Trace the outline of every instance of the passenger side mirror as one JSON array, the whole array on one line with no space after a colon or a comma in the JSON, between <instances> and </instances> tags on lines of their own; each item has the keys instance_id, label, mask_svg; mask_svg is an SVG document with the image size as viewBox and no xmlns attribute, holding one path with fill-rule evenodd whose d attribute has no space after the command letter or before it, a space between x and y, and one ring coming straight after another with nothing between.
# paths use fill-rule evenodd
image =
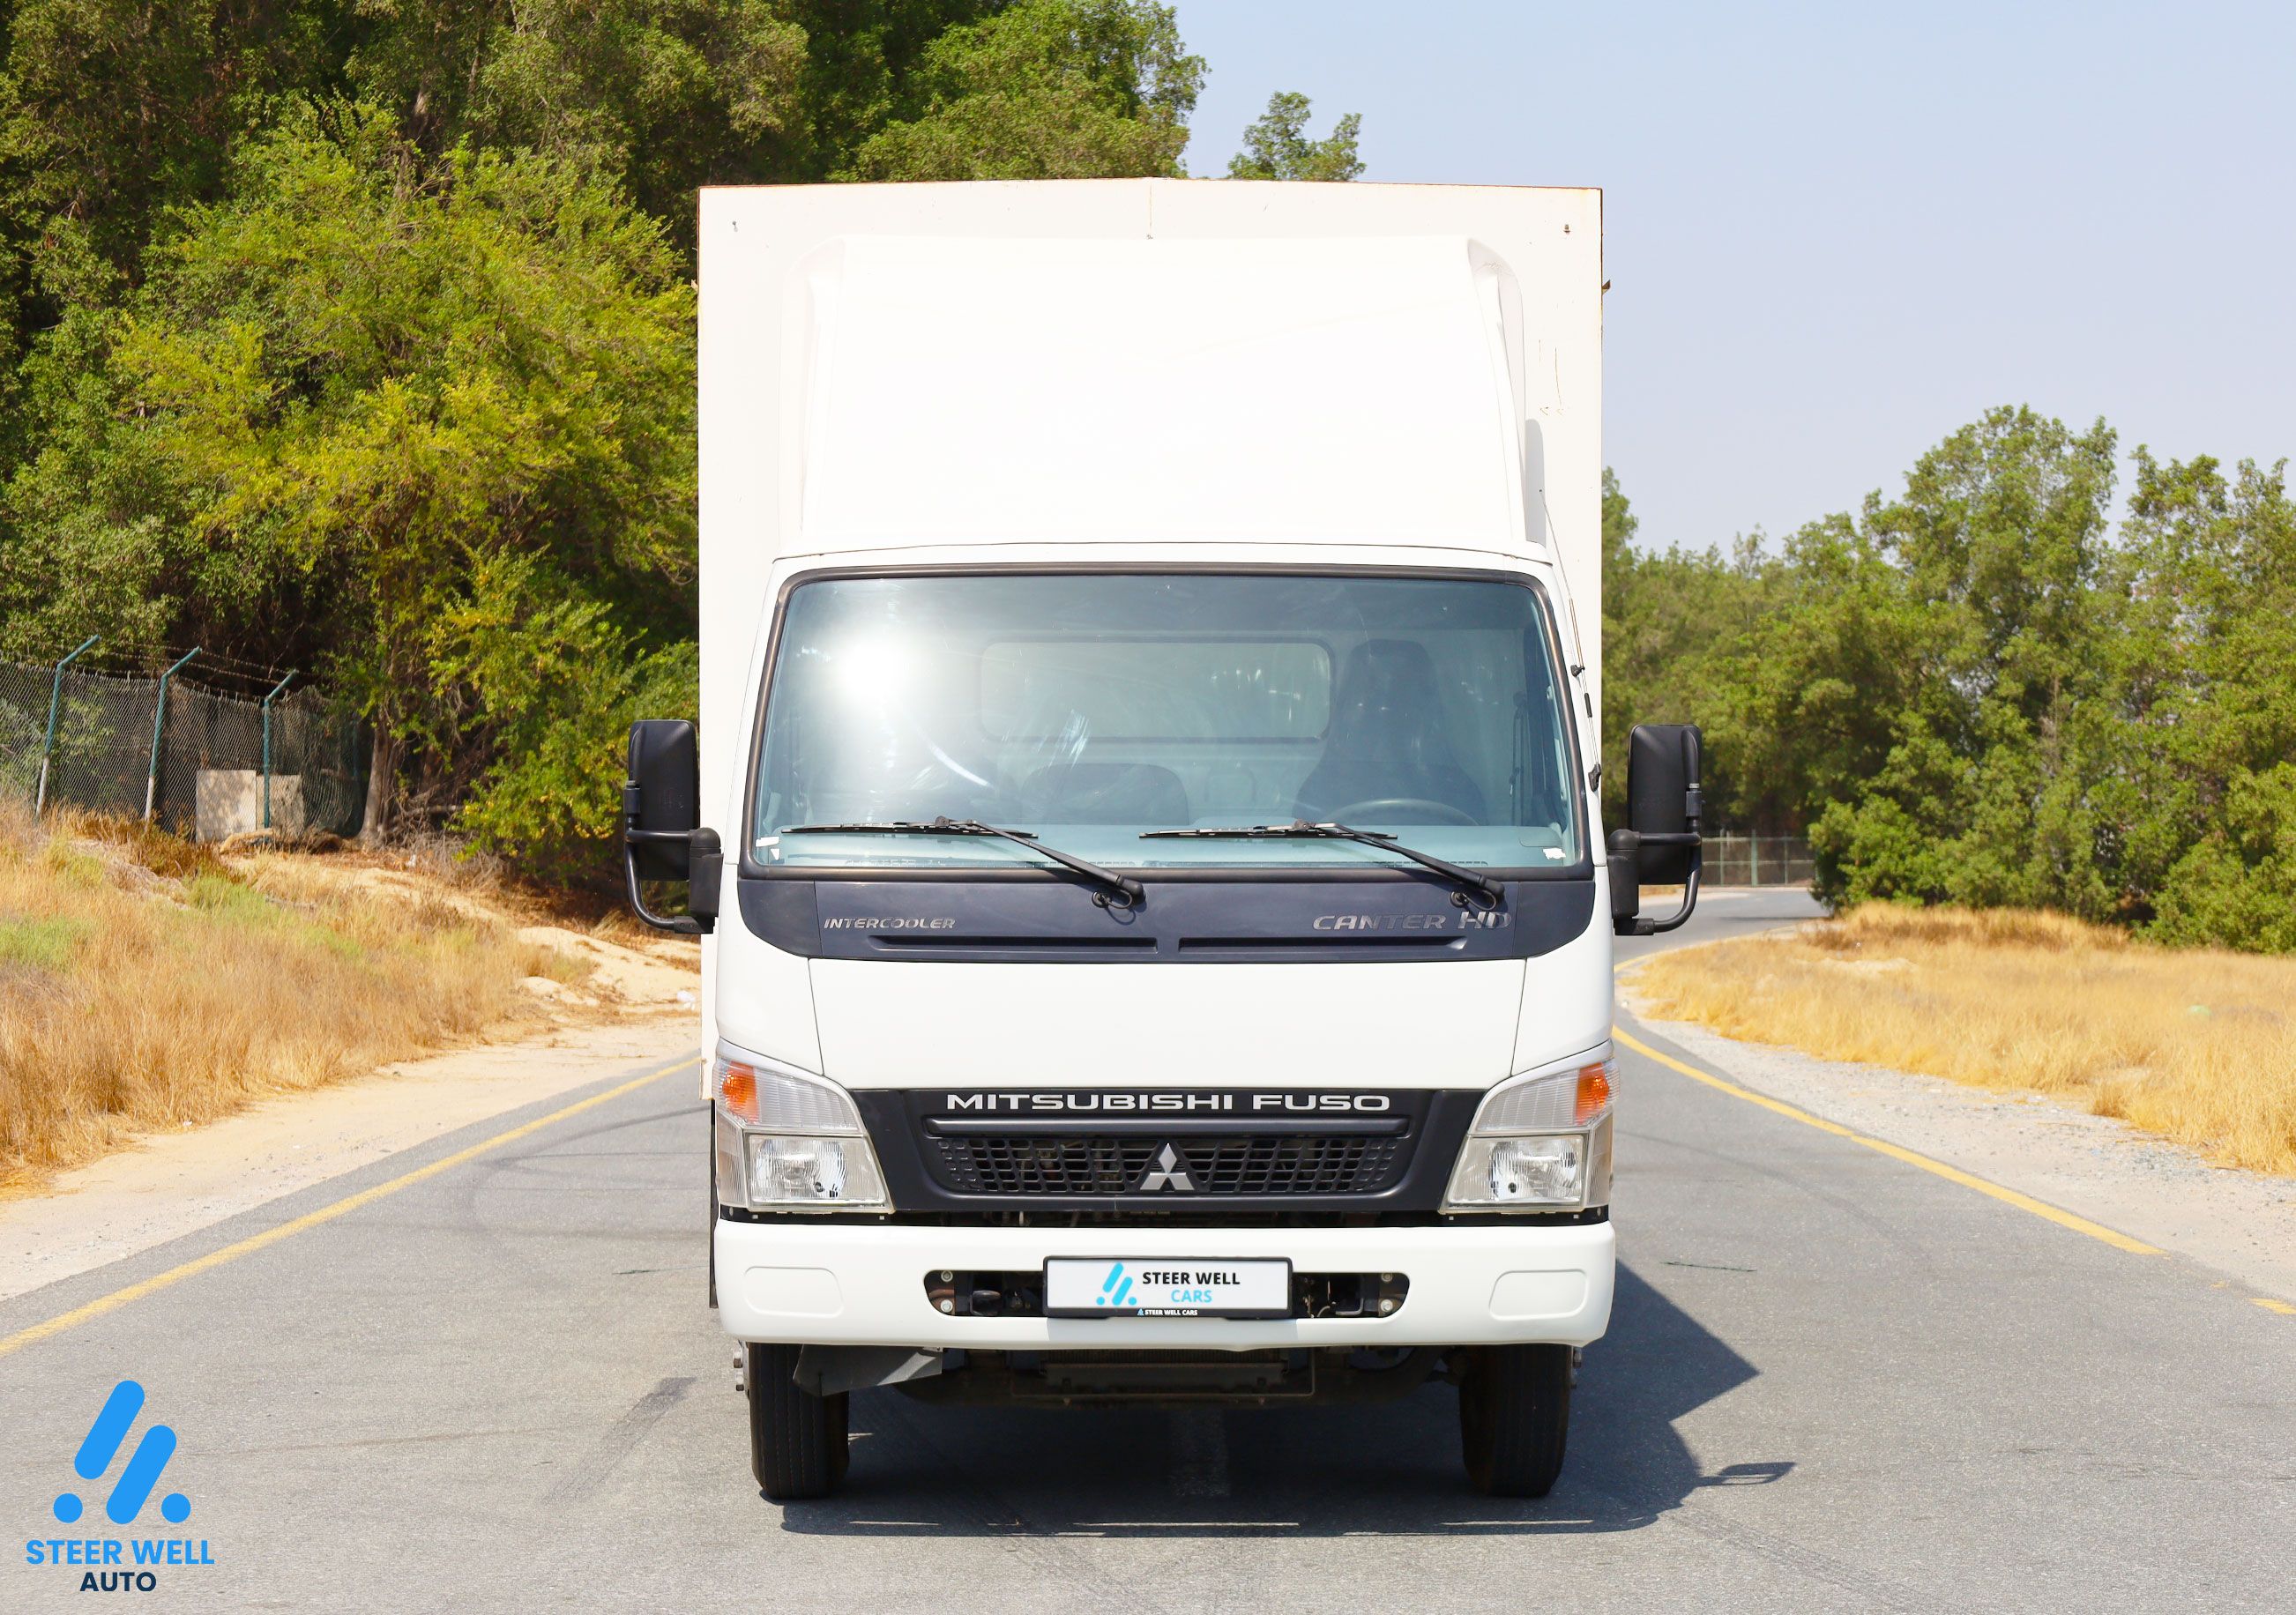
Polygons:
<instances>
[{"instance_id":1,"label":"passenger side mirror","mask_svg":"<svg viewBox=\"0 0 2296 1615\"><path fill-rule=\"evenodd\" d=\"M717 832L700 825L698 747L694 726L686 720L636 721L630 729L627 776L623 788L625 864L628 897L635 913L650 926L683 934L703 934L714 929L722 875L722 854ZM663 917L647 907L640 887L643 881L689 882L688 915Z\"/></svg>"},{"instance_id":2,"label":"passenger side mirror","mask_svg":"<svg viewBox=\"0 0 2296 1615\"><path fill-rule=\"evenodd\" d=\"M1614 933L1620 935L1651 935L1679 928L1694 910L1702 864L1702 734L1695 725L1644 725L1634 727L1629 739L1627 826L1611 832L1607 847ZM1685 892L1678 911L1663 920L1638 918L1641 884L1681 884Z\"/></svg>"}]
</instances>

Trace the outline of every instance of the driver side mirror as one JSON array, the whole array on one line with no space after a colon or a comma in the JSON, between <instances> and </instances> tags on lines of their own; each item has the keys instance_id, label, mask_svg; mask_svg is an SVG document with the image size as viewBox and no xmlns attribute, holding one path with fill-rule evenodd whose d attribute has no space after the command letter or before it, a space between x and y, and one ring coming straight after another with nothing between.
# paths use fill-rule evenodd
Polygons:
<instances>
[{"instance_id":1,"label":"driver side mirror","mask_svg":"<svg viewBox=\"0 0 2296 1615\"><path fill-rule=\"evenodd\" d=\"M1686 725L1643 725L1634 727L1629 741L1627 826L1611 832L1606 846L1614 934L1644 937L1676 929L1687 921L1695 906L1702 863L1702 734L1697 726ZM1661 921L1639 917L1640 887L1644 884L1679 884L1685 889L1679 910Z\"/></svg>"},{"instance_id":2,"label":"driver side mirror","mask_svg":"<svg viewBox=\"0 0 2296 1615\"><path fill-rule=\"evenodd\" d=\"M629 735L627 776L623 788L625 871L629 902L641 921L658 929L685 934L703 934L714 930L722 876L722 854L717 832L699 824L698 747L694 726L686 720L640 720L633 724ZM643 881L689 882L686 916L663 916L647 907L640 887Z\"/></svg>"}]
</instances>

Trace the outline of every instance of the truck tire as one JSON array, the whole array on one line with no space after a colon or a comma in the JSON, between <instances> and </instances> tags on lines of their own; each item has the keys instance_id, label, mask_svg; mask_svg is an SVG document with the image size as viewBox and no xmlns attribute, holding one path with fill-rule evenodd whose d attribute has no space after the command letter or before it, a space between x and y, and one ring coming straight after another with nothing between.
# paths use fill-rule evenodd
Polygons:
<instances>
[{"instance_id":1,"label":"truck tire","mask_svg":"<svg viewBox=\"0 0 2296 1615\"><path fill-rule=\"evenodd\" d=\"M1565 1456L1570 1395L1576 1372L1577 1350L1562 1344L1490 1346L1470 1350L1460 1386L1461 1431L1466 1470L1476 1489L1489 1496L1534 1498L1546 1496L1559 1475Z\"/></svg>"},{"instance_id":2,"label":"truck tire","mask_svg":"<svg viewBox=\"0 0 2296 1615\"><path fill-rule=\"evenodd\" d=\"M744 1383L749 1407L753 1475L767 1499L777 1502L818 1499L829 1495L842 1479L848 1464L849 1397L845 1392L821 1398L801 1390L792 1378L800 1348L792 1344L745 1344Z\"/></svg>"}]
</instances>

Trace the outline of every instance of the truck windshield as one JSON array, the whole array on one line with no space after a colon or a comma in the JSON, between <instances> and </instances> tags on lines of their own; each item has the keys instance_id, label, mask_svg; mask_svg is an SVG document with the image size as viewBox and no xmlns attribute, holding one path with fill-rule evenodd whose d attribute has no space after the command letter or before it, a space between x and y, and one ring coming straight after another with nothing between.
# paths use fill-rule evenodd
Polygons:
<instances>
[{"instance_id":1,"label":"truck windshield","mask_svg":"<svg viewBox=\"0 0 2296 1615\"><path fill-rule=\"evenodd\" d=\"M1545 610L1533 589L1506 580L1364 574L937 574L810 581L790 591L777 632L752 810L752 854L767 866L976 869L1042 865L1025 848L988 837L781 832L796 826L971 821L1028 831L1075 855L1120 867L1377 868L1399 862L1379 848L1332 838L1149 838L1150 831L1312 821L1387 832L1456 865L1505 868L1568 868L1581 858L1580 804Z\"/></svg>"}]
</instances>

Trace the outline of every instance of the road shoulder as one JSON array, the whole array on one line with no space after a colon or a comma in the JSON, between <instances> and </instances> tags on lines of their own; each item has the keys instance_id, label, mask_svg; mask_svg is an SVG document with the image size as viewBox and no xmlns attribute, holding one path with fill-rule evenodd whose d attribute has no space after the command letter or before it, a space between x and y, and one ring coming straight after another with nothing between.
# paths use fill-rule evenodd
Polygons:
<instances>
[{"instance_id":1,"label":"road shoulder","mask_svg":"<svg viewBox=\"0 0 2296 1615\"><path fill-rule=\"evenodd\" d=\"M283 1095L201 1128L157 1137L59 1176L46 1192L0 1203L0 1301L145 1251L400 1152L629 1069L693 1052L700 1034L693 1014L630 1019L605 1026L560 1029L545 1039L463 1049L389 1066L371 1076L311 1092Z\"/></svg>"},{"instance_id":2,"label":"road shoulder","mask_svg":"<svg viewBox=\"0 0 2296 1615\"><path fill-rule=\"evenodd\" d=\"M1620 1001L1639 1036L1660 1041L1690 1064L1867 1135L1911 1150L2194 1261L2284 1303L2296 1301L2296 1180L2211 1166L2194 1152L2141 1134L2120 1121L2073 1111L2042 1095L1999 1093L1876 1066L1818 1059L1797 1051L1727 1038L1695 1024L1645 1017L1628 971L1621 979Z\"/></svg>"}]
</instances>

